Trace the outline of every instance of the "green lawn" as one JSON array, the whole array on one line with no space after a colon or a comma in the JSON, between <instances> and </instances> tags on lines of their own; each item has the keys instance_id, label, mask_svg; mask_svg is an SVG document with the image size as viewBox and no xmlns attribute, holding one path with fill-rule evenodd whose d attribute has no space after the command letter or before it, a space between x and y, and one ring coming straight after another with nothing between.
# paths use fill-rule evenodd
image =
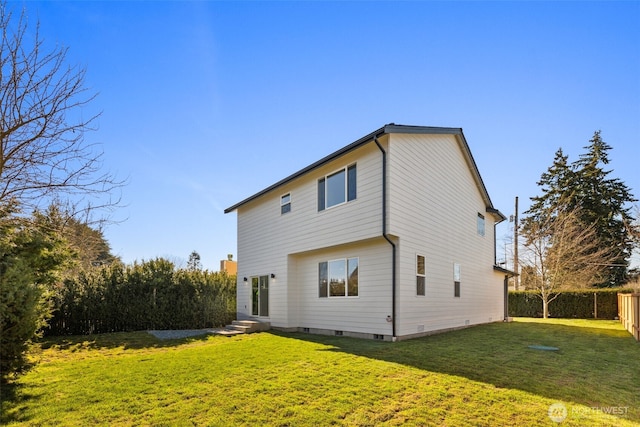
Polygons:
<instances>
[{"instance_id":1,"label":"green lawn","mask_svg":"<svg viewBox=\"0 0 640 427\"><path fill-rule=\"evenodd\" d=\"M0 424L17 425L275 425L284 426L363 425L524 426L547 425L576 426L640 426L640 345L615 321L517 319L514 323L498 323L397 343L274 332L232 337L206 337L160 342L145 332L64 338L45 341L35 356L40 361L38 367L19 379L16 385L2 388ZM548 418L549 406L559 402L560 416L565 408L568 416L560 425ZM528 349L529 344L560 347L558 353Z\"/></svg>"}]
</instances>

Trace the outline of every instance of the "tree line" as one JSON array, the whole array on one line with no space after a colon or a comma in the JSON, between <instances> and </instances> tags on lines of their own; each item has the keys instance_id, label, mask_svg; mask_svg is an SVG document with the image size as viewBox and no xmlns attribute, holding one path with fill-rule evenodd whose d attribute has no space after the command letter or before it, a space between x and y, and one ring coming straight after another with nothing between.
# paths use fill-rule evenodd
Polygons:
<instances>
[{"instance_id":1,"label":"tree line","mask_svg":"<svg viewBox=\"0 0 640 427\"><path fill-rule=\"evenodd\" d=\"M82 272L74 278L70 278L54 287L50 300L53 306L52 316L44 330L45 335L73 335L157 329L187 329L207 328L226 325L236 318L236 276L220 272L178 269L168 260L159 258L127 266L117 262L109 266Z\"/></svg>"}]
</instances>

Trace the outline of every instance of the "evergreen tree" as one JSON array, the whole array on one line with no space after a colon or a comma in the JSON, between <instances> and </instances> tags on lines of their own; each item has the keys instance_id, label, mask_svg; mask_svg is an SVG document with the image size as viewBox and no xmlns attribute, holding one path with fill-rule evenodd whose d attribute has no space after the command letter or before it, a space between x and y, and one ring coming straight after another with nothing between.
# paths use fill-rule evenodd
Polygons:
<instances>
[{"instance_id":1,"label":"evergreen tree","mask_svg":"<svg viewBox=\"0 0 640 427\"><path fill-rule=\"evenodd\" d=\"M194 250L190 255L187 264L187 270L192 271L198 271L202 269L201 257L198 252Z\"/></svg>"},{"instance_id":2,"label":"evergreen tree","mask_svg":"<svg viewBox=\"0 0 640 427\"><path fill-rule=\"evenodd\" d=\"M627 270L632 251L638 241L639 228L631 214L631 203L635 201L629 188L620 180L609 176L611 171L605 171L602 166L609 163L608 151L612 148L601 139L600 131L596 131L586 149L586 153L580 156L578 160L570 164L560 148L556 153L553 164L542 176L538 184L542 189L542 196L531 197L532 205L526 212L521 224L523 235L531 242L543 238L553 242L553 235L557 228L554 223L561 214L570 212L577 216L576 220L583 229L593 230L591 252L599 254L601 258L590 261L607 268L599 276L599 281L596 286L618 286L624 283L627 278ZM590 282L583 285L594 284Z\"/></svg>"},{"instance_id":3,"label":"evergreen tree","mask_svg":"<svg viewBox=\"0 0 640 427\"><path fill-rule=\"evenodd\" d=\"M73 252L76 263L69 269L68 274L72 276L77 274L81 271L87 271L94 267L110 264L119 259L111 254L111 248L109 243L104 236L103 230L90 225L89 221L76 218L70 209L58 202L51 204L45 213L47 220L47 225L52 231L60 234L68 243Z\"/></svg>"},{"instance_id":4,"label":"evergreen tree","mask_svg":"<svg viewBox=\"0 0 640 427\"><path fill-rule=\"evenodd\" d=\"M19 215L15 202L0 203L0 382L6 381L29 367L26 356L30 341L38 336L50 314L50 308L47 299L47 293L59 279L58 274L68 260L69 252L65 242L47 226L46 216L36 212L32 220Z\"/></svg>"},{"instance_id":5,"label":"evergreen tree","mask_svg":"<svg viewBox=\"0 0 640 427\"><path fill-rule=\"evenodd\" d=\"M543 195L539 196L531 197L532 204L528 210L524 212L525 216L522 221L522 231L526 234L535 231L542 232L541 225L546 224L549 228L552 224L551 219L556 216L560 207L574 208L572 200L573 199L575 182L575 174L568 163L568 156L564 155L561 148L556 151L552 166L549 167L547 171L542 174L540 179L536 184L541 187ZM546 234L551 233L548 229Z\"/></svg>"},{"instance_id":6,"label":"evergreen tree","mask_svg":"<svg viewBox=\"0 0 640 427\"><path fill-rule=\"evenodd\" d=\"M581 208L581 222L586 226L594 225L596 237L600 246L610 250L612 262L609 266L608 272L600 286L605 287L622 285L626 280L629 261L635 244L633 235L638 233L631 212L631 203L637 201L632 195L630 189L620 179L609 177L612 171L603 169L604 165L609 164L608 152L613 148L601 139L600 131L596 131L590 141L590 145L583 148L588 151L572 164L576 178L576 184L574 198L574 203Z\"/></svg>"}]
</instances>

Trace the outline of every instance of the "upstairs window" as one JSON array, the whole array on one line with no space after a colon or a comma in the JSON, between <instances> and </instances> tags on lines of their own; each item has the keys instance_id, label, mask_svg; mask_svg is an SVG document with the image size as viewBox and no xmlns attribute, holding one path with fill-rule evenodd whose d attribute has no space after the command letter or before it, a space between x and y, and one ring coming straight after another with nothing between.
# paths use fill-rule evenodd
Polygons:
<instances>
[{"instance_id":1,"label":"upstairs window","mask_svg":"<svg viewBox=\"0 0 640 427\"><path fill-rule=\"evenodd\" d=\"M478 235L483 236L485 236L485 216L478 212L477 217L477 231Z\"/></svg>"},{"instance_id":2,"label":"upstairs window","mask_svg":"<svg viewBox=\"0 0 640 427\"><path fill-rule=\"evenodd\" d=\"M287 213L291 211L291 197L290 193L284 194L286 195L281 196L281 214L283 214Z\"/></svg>"},{"instance_id":3,"label":"upstairs window","mask_svg":"<svg viewBox=\"0 0 640 427\"><path fill-rule=\"evenodd\" d=\"M318 212L356 199L357 195L357 174L356 165L354 164L324 177L318 180Z\"/></svg>"}]
</instances>

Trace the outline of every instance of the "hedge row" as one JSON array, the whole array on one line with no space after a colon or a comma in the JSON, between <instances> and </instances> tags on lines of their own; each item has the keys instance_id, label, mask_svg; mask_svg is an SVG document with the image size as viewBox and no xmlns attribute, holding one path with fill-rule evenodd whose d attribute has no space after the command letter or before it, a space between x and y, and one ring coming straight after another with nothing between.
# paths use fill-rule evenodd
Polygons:
<instances>
[{"instance_id":1,"label":"hedge row","mask_svg":"<svg viewBox=\"0 0 640 427\"><path fill-rule=\"evenodd\" d=\"M77 279L67 280L55 291L52 300L54 313L44 334L51 335L86 334L156 329L190 329L214 327L230 323L235 318L236 302L236 277L222 273L203 271L176 270L172 263L162 258L128 266L117 264L89 273L83 273Z\"/></svg>"},{"instance_id":2,"label":"hedge row","mask_svg":"<svg viewBox=\"0 0 640 427\"><path fill-rule=\"evenodd\" d=\"M555 299L549 303L549 316L556 318L575 318L586 319L590 318L607 319L614 319L618 316L617 293L631 292L633 290L626 289L602 289L567 291L563 292ZM509 316L516 317L543 317L542 301L537 291L509 291Z\"/></svg>"}]
</instances>

